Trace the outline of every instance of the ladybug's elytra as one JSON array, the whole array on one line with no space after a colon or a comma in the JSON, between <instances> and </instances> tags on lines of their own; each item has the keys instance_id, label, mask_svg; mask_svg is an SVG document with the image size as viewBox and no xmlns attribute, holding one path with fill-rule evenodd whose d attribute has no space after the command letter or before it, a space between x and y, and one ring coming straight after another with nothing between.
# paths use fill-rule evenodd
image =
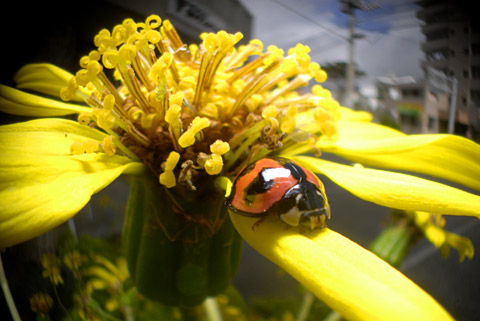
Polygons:
<instances>
[{"instance_id":1,"label":"ladybug's elytra","mask_svg":"<svg viewBox=\"0 0 480 321\"><path fill-rule=\"evenodd\" d=\"M253 228L260 223L269 215L274 215L290 226L304 226L313 229L326 227L326 220L330 218L330 207L322 183L313 173L294 162L285 158L263 158L245 167L238 175L234 182L232 190L227 200L227 205L230 210L241 215L261 218L254 224Z\"/></svg>"}]
</instances>

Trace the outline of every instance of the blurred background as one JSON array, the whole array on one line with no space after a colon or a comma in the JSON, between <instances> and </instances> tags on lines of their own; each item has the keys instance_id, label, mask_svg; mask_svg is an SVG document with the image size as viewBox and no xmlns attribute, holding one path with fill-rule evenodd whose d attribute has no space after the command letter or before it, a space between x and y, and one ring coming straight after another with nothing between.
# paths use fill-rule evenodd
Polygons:
<instances>
[{"instance_id":1,"label":"blurred background","mask_svg":"<svg viewBox=\"0 0 480 321\"><path fill-rule=\"evenodd\" d=\"M242 31L245 42L254 38L262 40L265 46L273 44L285 50L299 43L310 46L312 60L317 62L327 71L329 78L323 85L331 91L334 97L348 107L371 112L376 121L410 133L453 133L480 141L480 28L470 2L454 1L376 0L179 0L95 1L85 0L81 2L43 1L26 4L20 1L10 3L10 7L2 10L0 22L2 33L2 56L1 83L12 85L12 76L23 64L33 62L51 62L74 73L78 68L78 59L93 49L93 37L102 28L110 28L127 17L142 20L151 13L170 19L185 42L199 42L199 32L223 29L231 32ZM477 256L460 264L455 250L447 259L441 259L439 251L425 241L421 241L412 250L399 269L437 299L457 320L480 320L480 314L480 260ZM328 227L367 247L381 230L390 210L360 200L323 177L332 206L332 217ZM260 297L286 298L298 295L298 284L245 244L240 269L234 284L247 301ZM122 218L117 214L123 210L128 193L128 178L122 178L93 198L91 203L75 219L77 231L104 237L121 232ZM447 230L470 238L476 248L480 248L479 219L447 217ZM0 123L26 119L0 113ZM19 246L22 252L29 244ZM44 240L44 246L53 246Z\"/></svg>"}]
</instances>

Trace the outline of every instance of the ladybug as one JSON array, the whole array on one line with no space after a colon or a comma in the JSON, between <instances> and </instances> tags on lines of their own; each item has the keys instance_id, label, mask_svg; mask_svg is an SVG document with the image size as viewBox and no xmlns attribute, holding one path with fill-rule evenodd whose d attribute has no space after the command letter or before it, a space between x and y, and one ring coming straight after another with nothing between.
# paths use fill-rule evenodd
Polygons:
<instances>
[{"instance_id":1,"label":"ladybug","mask_svg":"<svg viewBox=\"0 0 480 321\"><path fill-rule=\"evenodd\" d=\"M330 218L330 206L321 181L310 171L296 163L285 158L263 158L247 166L238 174L233 185L231 192L226 201L227 207L235 213L246 216L260 218L252 227L253 229L271 214L290 226L304 226L312 230L326 226L326 220Z\"/></svg>"}]
</instances>

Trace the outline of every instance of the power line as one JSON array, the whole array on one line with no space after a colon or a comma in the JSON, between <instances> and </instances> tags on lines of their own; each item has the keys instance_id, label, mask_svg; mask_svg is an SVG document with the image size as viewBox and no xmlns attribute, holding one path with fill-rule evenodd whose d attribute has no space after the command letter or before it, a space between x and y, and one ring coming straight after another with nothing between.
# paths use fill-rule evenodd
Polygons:
<instances>
[{"instance_id":1,"label":"power line","mask_svg":"<svg viewBox=\"0 0 480 321\"><path fill-rule=\"evenodd\" d=\"M320 24L313 19L294 9L288 6L277 0L269 0L271 1L298 15L307 21L334 35L344 40L347 40L348 38Z\"/></svg>"}]
</instances>

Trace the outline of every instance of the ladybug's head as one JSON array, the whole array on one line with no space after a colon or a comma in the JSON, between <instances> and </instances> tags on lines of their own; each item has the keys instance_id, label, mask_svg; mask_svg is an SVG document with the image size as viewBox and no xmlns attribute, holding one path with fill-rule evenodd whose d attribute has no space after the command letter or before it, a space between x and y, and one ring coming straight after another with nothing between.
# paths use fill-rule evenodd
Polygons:
<instances>
[{"instance_id":1,"label":"ladybug's head","mask_svg":"<svg viewBox=\"0 0 480 321\"><path fill-rule=\"evenodd\" d=\"M302 181L285 193L284 199L282 201L283 204L279 204L278 209L278 215L281 220L290 225L295 226L301 225L311 229L311 230L326 227L326 220L331 217L330 206L324 191L321 187L308 181Z\"/></svg>"}]
</instances>

